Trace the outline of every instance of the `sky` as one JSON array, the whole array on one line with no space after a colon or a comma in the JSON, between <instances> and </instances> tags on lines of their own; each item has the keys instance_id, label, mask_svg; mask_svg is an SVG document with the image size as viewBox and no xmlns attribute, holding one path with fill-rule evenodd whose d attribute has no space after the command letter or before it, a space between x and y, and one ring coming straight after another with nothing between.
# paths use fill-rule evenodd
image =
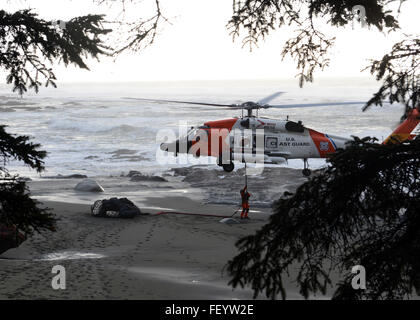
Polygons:
<instances>
[{"instance_id":1,"label":"sky","mask_svg":"<svg viewBox=\"0 0 420 320\"><path fill-rule=\"evenodd\" d=\"M232 14L232 0L161 0L162 11L170 22L163 25L154 44L139 52L127 52L122 54L115 60L111 58L102 58L100 62L88 59L90 71L82 70L72 67L55 66L55 72L60 82L147 81L254 79L293 79L297 72L295 63L289 58L281 61L281 52L285 41L293 36L293 29L287 27L273 32L251 52L248 47L242 48L241 38L233 42L226 25ZM419 29L420 0L409 0L403 4L399 19L402 30L387 36L374 29L363 28L356 24L353 29L351 25L339 29L324 25L323 20L315 22L329 35L337 37L336 44L330 53L331 61L330 66L322 72L317 72L314 77L369 77L369 72L359 73L362 68L368 65L368 59L379 59L402 37L402 33L416 33ZM118 18L122 8L118 5L96 5L93 0L16 0L12 1L2 0L3 8L9 11L26 8L33 8L42 18L68 20L73 17L90 13L105 13L111 19ZM126 18L145 17L154 10L154 0L144 0L131 7L127 7Z\"/></svg>"}]
</instances>

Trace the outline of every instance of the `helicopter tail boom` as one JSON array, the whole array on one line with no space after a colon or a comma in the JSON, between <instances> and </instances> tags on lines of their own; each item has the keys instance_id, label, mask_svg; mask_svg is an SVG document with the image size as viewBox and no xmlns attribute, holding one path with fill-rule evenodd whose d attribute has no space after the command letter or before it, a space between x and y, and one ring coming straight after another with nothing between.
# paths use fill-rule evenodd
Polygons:
<instances>
[{"instance_id":1,"label":"helicopter tail boom","mask_svg":"<svg viewBox=\"0 0 420 320\"><path fill-rule=\"evenodd\" d=\"M400 124L383 142L383 144L394 143L392 144L399 143L404 142L404 141L413 139L417 135L412 133L416 131L415 129L419 127L420 119L420 113L418 109L412 109L409 113L405 121Z\"/></svg>"}]
</instances>

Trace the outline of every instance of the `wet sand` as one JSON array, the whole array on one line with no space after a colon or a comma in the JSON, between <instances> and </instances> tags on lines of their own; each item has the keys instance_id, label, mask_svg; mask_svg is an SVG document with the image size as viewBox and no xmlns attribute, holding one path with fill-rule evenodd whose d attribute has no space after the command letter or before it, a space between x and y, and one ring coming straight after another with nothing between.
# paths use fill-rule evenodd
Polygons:
<instances>
[{"instance_id":1,"label":"wet sand","mask_svg":"<svg viewBox=\"0 0 420 320\"><path fill-rule=\"evenodd\" d=\"M252 232L264 224L265 217L254 218L251 222L230 226L219 222L220 218L210 217L174 215L158 215L140 216L134 219L116 219L96 218L89 215L89 205L52 202L47 202L46 205L54 210L60 220L58 224L59 228L57 232L37 235L23 243L19 248L10 250L0 256L1 274L0 299L173 299L247 299L253 297L249 290L233 290L227 286L228 277L221 273L226 262L235 255L236 250L234 244L237 239ZM53 265L63 265L66 269L66 290L53 290L51 286L53 276L51 272ZM164 199L170 203L179 203L179 209L187 209L193 204L195 211L201 206L186 198L176 197ZM231 214L231 208L220 206L206 206L209 214Z\"/></svg>"},{"instance_id":2,"label":"wet sand","mask_svg":"<svg viewBox=\"0 0 420 320\"><path fill-rule=\"evenodd\" d=\"M29 183L32 193L55 212L59 219L57 232L38 234L24 242L19 248L12 249L0 256L0 299L252 299L251 289L233 289L227 285L230 277L222 270L226 264L237 252L235 242L242 237L253 233L265 224L272 210L268 207L256 208L250 213L251 221L232 225L220 223L221 217L211 217L171 214L155 215L163 209L194 213L231 216L238 205L215 204L209 203L208 191L193 187L193 182L183 182L175 176L170 181L150 185L129 183L121 177L100 180L107 191L103 194L78 193L71 190L79 179L56 179L36 181ZM143 211L151 214L129 219L96 218L90 215L90 204L96 199L108 198L112 194L116 196L129 196ZM66 290L52 290L51 281L54 276L51 272L54 265L63 265L66 270ZM287 294L289 298L302 298L291 284ZM221 179L227 188L233 178ZM54 198L63 197L67 202L50 201ZM134 190L144 190L141 196L135 196ZM265 193L255 187L254 194L258 198L258 192ZM213 179L219 179L220 172L215 172ZM207 184L213 178L206 177ZM239 200L231 199L233 204ZM259 187L264 188L262 181Z\"/></svg>"}]
</instances>

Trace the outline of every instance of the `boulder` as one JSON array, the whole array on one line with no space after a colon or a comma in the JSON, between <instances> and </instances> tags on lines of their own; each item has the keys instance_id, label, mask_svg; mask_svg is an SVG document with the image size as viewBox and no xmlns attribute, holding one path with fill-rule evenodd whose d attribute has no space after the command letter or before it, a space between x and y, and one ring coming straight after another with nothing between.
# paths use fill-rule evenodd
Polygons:
<instances>
[{"instance_id":1,"label":"boulder","mask_svg":"<svg viewBox=\"0 0 420 320\"><path fill-rule=\"evenodd\" d=\"M46 176L42 178L49 179L81 179L88 178L87 176L82 174L78 174L64 175L59 174L55 176Z\"/></svg>"},{"instance_id":2,"label":"boulder","mask_svg":"<svg viewBox=\"0 0 420 320\"><path fill-rule=\"evenodd\" d=\"M97 182L95 180L89 179L84 179L76 185L74 189L78 191L89 192L104 192L104 190L102 186Z\"/></svg>"},{"instance_id":3,"label":"boulder","mask_svg":"<svg viewBox=\"0 0 420 320\"><path fill-rule=\"evenodd\" d=\"M136 170L130 170L128 174L127 173L127 177L131 177L137 174L140 174L141 176L141 172L140 172Z\"/></svg>"},{"instance_id":4,"label":"boulder","mask_svg":"<svg viewBox=\"0 0 420 320\"><path fill-rule=\"evenodd\" d=\"M64 176L61 178L68 179L78 179L83 178L83 179L87 178L87 176L82 174L74 174L70 175Z\"/></svg>"}]
</instances>

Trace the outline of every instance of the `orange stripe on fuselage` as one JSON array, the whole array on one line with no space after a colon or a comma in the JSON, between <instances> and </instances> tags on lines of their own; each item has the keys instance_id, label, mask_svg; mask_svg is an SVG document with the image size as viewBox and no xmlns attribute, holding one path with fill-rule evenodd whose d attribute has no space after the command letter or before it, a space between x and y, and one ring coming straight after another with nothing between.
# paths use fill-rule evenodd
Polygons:
<instances>
[{"instance_id":1,"label":"orange stripe on fuselage","mask_svg":"<svg viewBox=\"0 0 420 320\"><path fill-rule=\"evenodd\" d=\"M335 152L335 149L331 141L327 138L325 134L316 131L312 129L308 129L311 137L318 151L321 158L324 158L329 156L330 154Z\"/></svg>"}]
</instances>

